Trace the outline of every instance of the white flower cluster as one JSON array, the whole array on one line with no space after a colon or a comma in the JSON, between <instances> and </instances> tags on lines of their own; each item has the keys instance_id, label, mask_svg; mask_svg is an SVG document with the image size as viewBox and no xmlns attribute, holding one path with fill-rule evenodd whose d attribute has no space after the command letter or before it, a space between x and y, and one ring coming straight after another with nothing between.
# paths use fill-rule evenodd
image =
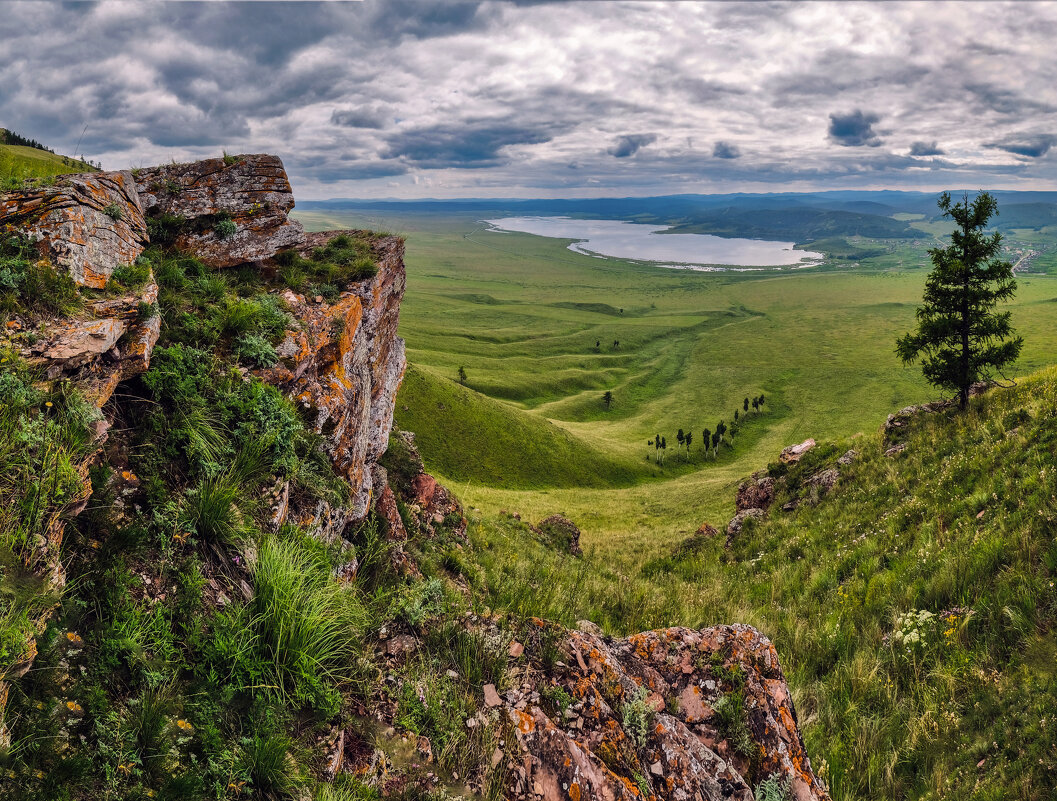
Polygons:
<instances>
[{"instance_id":1,"label":"white flower cluster","mask_svg":"<svg viewBox=\"0 0 1057 801\"><path fill-rule=\"evenodd\" d=\"M910 610L897 618L892 638L893 643L897 645L904 645L908 650L916 646L925 646L928 633L935 628L935 616L932 612L925 610Z\"/></svg>"}]
</instances>

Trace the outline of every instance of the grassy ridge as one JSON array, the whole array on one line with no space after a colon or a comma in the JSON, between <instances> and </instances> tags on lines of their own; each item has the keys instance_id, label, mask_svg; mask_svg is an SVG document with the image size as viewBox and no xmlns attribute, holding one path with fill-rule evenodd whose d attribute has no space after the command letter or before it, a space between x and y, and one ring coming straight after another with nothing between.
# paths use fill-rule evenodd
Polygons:
<instances>
[{"instance_id":1,"label":"grassy ridge","mask_svg":"<svg viewBox=\"0 0 1057 801\"><path fill-rule=\"evenodd\" d=\"M905 438L907 451L892 459L882 454L890 444L878 434L818 446L801 465L784 472L786 480L767 521L747 530L726 550L722 538L668 542L661 555L637 566L615 560L611 549L597 545L582 562L546 550L512 517L478 516L470 529L493 605L562 620L593 619L617 634L676 624L695 626L742 621L754 624L774 640L793 691L812 758L839 801L880 798L1047 799L1057 782L1057 638L1057 547L1053 538L1057 491L1051 447L1057 440L1057 370L1052 369L973 401L969 414L926 414L914 419ZM860 452L833 492L814 503L805 479L830 465L850 446ZM778 511L794 495L802 499L796 513Z\"/></svg>"},{"instance_id":2,"label":"grassy ridge","mask_svg":"<svg viewBox=\"0 0 1057 801\"><path fill-rule=\"evenodd\" d=\"M25 146L0 144L0 188L13 188L26 179L44 179L64 174L95 171L94 167L80 160Z\"/></svg>"},{"instance_id":3,"label":"grassy ridge","mask_svg":"<svg viewBox=\"0 0 1057 801\"><path fill-rule=\"evenodd\" d=\"M520 413L516 408L441 378L422 368L410 367L405 377L396 414L398 426L416 433L416 444L436 456L431 466L450 480L502 486L534 487L565 486L604 487L630 483L652 472L645 463L619 461L590 447L563 429L539 417ZM444 417L444 426L433 425L438 417Z\"/></svg>"}]
</instances>

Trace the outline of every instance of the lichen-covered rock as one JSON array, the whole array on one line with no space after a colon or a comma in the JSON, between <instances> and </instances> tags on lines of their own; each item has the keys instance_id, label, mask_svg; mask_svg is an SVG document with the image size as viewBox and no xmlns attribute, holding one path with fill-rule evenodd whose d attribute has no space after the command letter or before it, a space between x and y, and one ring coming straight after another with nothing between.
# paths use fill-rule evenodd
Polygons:
<instances>
[{"instance_id":1,"label":"lichen-covered rock","mask_svg":"<svg viewBox=\"0 0 1057 801\"><path fill-rule=\"evenodd\" d=\"M739 485L736 495L736 511L744 511L750 509L760 509L766 511L774 500L775 490L775 479L769 476L758 478L751 478Z\"/></svg>"},{"instance_id":2,"label":"lichen-covered rock","mask_svg":"<svg viewBox=\"0 0 1057 801\"><path fill-rule=\"evenodd\" d=\"M750 626L736 625L694 630L678 627L611 641L597 633L558 630L564 658L551 670L527 673L527 682L503 694L503 709L513 726L515 742L505 748L508 799L638 799L651 796L659 801L753 799L752 788L771 776L786 784L796 801L824 801L829 797L812 770L797 723L796 713L773 644ZM562 710L544 700L558 697L557 688L573 702ZM550 631L540 642L554 638L554 627L539 621L539 627Z\"/></svg>"},{"instance_id":3,"label":"lichen-covered rock","mask_svg":"<svg viewBox=\"0 0 1057 801\"><path fill-rule=\"evenodd\" d=\"M287 217L294 204L292 190L281 160L275 155L254 154L155 167L137 171L135 180L144 212L149 217L167 219L173 230L175 247L190 252L207 265L218 268L263 261L282 249L299 246L304 240L303 227Z\"/></svg>"},{"instance_id":4,"label":"lichen-covered rock","mask_svg":"<svg viewBox=\"0 0 1057 801\"><path fill-rule=\"evenodd\" d=\"M810 487L814 487L821 492L828 492L834 487L839 479L839 471L835 468L828 468L810 476L805 483Z\"/></svg>"},{"instance_id":5,"label":"lichen-covered rock","mask_svg":"<svg viewBox=\"0 0 1057 801\"><path fill-rule=\"evenodd\" d=\"M803 442L795 445L788 446L782 450L779 457L782 462L789 463L795 463L799 461L802 456L810 450L815 447L816 443L814 439L810 438Z\"/></svg>"},{"instance_id":6,"label":"lichen-covered rock","mask_svg":"<svg viewBox=\"0 0 1057 801\"><path fill-rule=\"evenodd\" d=\"M50 186L0 193L0 230L19 229L37 240L42 256L67 271L78 285L102 289L114 270L134 262L147 244L147 230L136 187L131 172L100 172L66 176L58 179Z\"/></svg>"},{"instance_id":7,"label":"lichen-covered rock","mask_svg":"<svg viewBox=\"0 0 1057 801\"><path fill-rule=\"evenodd\" d=\"M87 399L101 409L121 381L146 371L152 350L160 335L160 319L155 310L158 287L152 277L143 288L116 297L90 300L84 306L85 319L51 318L37 321L37 336L32 345L16 344L21 357L40 370L50 379L63 377L75 380ZM101 436L105 428L96 432Z\"/></svg>"},{"instance_id":8,"label":"lichen-covered rock","mask_svg":"<svg viewBox=\"0 0 1057 801\"><path fill-rule=\"evenodd\" d=\"M349 285L333 303L321 302L286 289L279 295L296 321L276 349L281 361L276 366L255 371L263 380L271 382L304 408L317 431L325 437L327 450L336 469L348 480L353 490L349 519L361 519L367 512L373 489L372 469L387 447L392 422L395 396L406 367L404 343L396 334L405 281L402 240L390 236L373 241L378 271L373 278ZM314 236L313 241L324 241L343 232L336 231Z\"/></svg>"}]
</instances>

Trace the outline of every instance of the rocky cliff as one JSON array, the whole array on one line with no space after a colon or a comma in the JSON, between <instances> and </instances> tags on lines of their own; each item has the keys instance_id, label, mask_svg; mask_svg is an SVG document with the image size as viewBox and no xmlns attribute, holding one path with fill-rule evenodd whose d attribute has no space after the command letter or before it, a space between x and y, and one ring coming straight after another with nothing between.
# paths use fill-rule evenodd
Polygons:
<instances>
[{"instance_id":1,"label":"rocky cliff","mask_svg":"<svg viewBox=\"0 0 1057 801\"><path fill-rule=\"evenodd\" d=\"M308 255L345 231L305 234L300 224L287 218L295 200L280 158L260 153L141 170L66 176L49 186L0 195L0 231L20 231L36 240L41 256L69 274L80 288L111 292L84 295L84 311L76 319L54 318L32 321L38 332L31 344L18 344L19 353L50 376L76 379L101 410L119 383L146 370L160 327L159 317L142 311L157 301L158 286L150 275L132 292L111 281L116 271L133 266L151 240L148 227L166 244L216 269L248 266L274 275L274 258L284 250ZM346 522L363 518L371 498L373 466L385 448L392 420L394 398L406 365L403 342L397 335L399 306L405 287L402 240L392 237L371 240L377 271L370 279L347 282L332 302L276 288L292 315L290 328L278 349L280 364L259 374L299 401L312 417L316 430L325 436L334 464L354 488L352 506L339 514ZM16 319L8 322L21 330L30 322Z\"/></svg>"}]
</instances>

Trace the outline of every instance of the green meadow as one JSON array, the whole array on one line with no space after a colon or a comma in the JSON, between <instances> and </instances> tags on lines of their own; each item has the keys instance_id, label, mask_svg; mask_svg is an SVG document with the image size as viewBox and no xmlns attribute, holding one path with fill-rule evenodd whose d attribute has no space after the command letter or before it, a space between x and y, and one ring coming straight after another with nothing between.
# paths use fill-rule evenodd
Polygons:
<instances>
[{"instance_id":1,"label":"green meadow","mask_svg":"<svg viewBox=\"0 0 1057 801\"><path fill-rule=\"evenodd\" d=\"M18 145L9 145L0 143L0 189L15 187L25 180L51 178L62 174L94 171L94 167L82 161L35 148Z\"/></svg>"},{"instance_id":2,"label":"green meadow","mask_svg":"<svg viewBox=\"0 0 1057 801\"><path fill-rule=\"evenodd\" d=\"M707 520L721 529L733 511L734 488L743 477L773 461L783 447L810 437L822 440L874 433L894 409L936 397L915 368L904 368L894 354L895 337L911 327L927 271L930 240L855 243L879 254L854 263L836 259L819 268L752 272L694 272L581 255L567 249L568 240L491 231L477 222L481 215L393 214L312 211L295 214L310 228L359 227L389 230L407 237L408 288L401 312L401 334L407 341L410 369L397 403L397 424L416 433L427 466L451 485L468 504L489 515L507 509L533 520L560 511L582 527L584 544L632 569ZM1022 278L1012 314L1027 343L1016 372L1026 373L1051 363L1057 339L1052 320L1057 307L1057 281L1041 275ZM716 458L704 452L701 433L723 419L730 427L735 409L743 416L733 441L721 444ZM743 413L743 398L765 395L763 411ZM689 453L676 443L678 429L694 432ZM658 433L667 440L662 464L650 442ZM608 409L601 398L607 390L614 394Z\"/></svg>"}]
</instances>

